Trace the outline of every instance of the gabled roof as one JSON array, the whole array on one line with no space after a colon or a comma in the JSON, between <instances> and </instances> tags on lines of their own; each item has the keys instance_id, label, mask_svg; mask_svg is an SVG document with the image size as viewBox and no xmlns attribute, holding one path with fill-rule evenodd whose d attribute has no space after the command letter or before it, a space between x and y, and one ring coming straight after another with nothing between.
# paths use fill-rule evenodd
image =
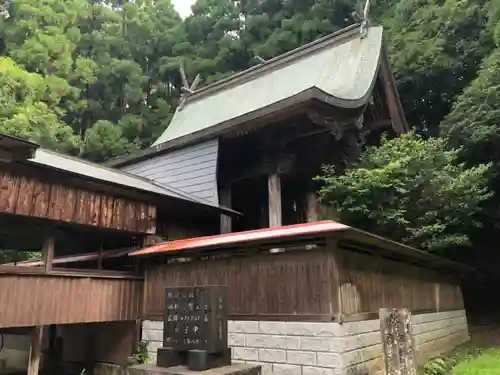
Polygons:
<instances>
[{"instance_id":1,"label":"gabled roof","mask_svg":"<svg viewBox=\"0 0 500 375\"><path fill-rule=\"evenodd\" d=\"M206 200L182 191L148 179L119 170L100 165L78 158L58 153L44 149L37 149L34 158L27 160L31 164L41 166L73 174L81 177L127 188L139 190L147 193L159 195L179 200L195 203L208 208L213 208L229 214L237 214L234 211L217 206Z\"/></svg>"},{"instance_id":2,"label":"gabled roof","mask_svg":"<svg viewBox=\"0 0 500 375\"><path fill-rule=\"evenodd\" d=\"M330 220L310 223L292 225L274 228L267 228L249 231L164 242L142 249L130 252L129 256L179 255L184 256L202 252L207 255L212 251L247 249L253 251L257 248L270 248L293 243L294 241L315 240L321 238L332 237L339 240L346 240L361 244L375 253L408 260L423 265L430 264L450 269L474 272L474 269L446 259L370 233Z\"/></svg>"},{"instance_id":3,"label":"gabled roof","mask_svg":"<svg viewBox=\"0 0 500 375\"><path fill-rule=\"evenodd\" d=\"M164 132L151 147L133 154L106 162L110 166L120 166L144 159L158 153L193 142L212 137L216 137L223 132L254 120L314 99L339 108L360 108L368 102L381 65L388 64L383 41L383 28L379 26L368 27L362 35L360 25L353 25L242 72L198 90L187 96L184 104L178 107L170 124ZM400 106L397 93L393 95ZM391 74L389 66L384 70Z\"/></svg>"},{"instance_id":4,"label":"gabled roof","mask_svg":"<svg viewBox=\"0 0 500 375\"><path fill-rule=\"evenodd\" d=\"M382 27L369 27L366 36L362 35L359 26L354 26L316 41L271 60L259 66L199 90L188 96L185 106L179 106L169 126L153 145L154 146L237 119L245 120L241 117L301 95L300 101L315 98L333 105L344 108L357 108L366 104L377 75L382 48Z\"/></svg>"}]
</instances>

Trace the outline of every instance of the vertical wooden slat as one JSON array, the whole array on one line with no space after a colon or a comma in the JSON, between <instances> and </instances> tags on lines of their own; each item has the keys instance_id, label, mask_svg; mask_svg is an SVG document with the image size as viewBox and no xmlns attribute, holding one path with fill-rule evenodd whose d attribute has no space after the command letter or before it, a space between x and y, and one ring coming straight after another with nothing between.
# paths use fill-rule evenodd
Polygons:
<instances>
[{"instance_id":1,"label":"vertical wooden slat","mask_svg":"<svg viewBox=\"0 0 500 375\"><path fill-rule=\"evenodd\" d=\"M113 320L134 320L139 318L138 311L141 301L136 300L141 297L140 291L143 284L142 280L110 279L58 276L14 275L0 275L0 328L40 325L82 323L101 322Z\"/></svg>"},{"instance_id":2,"label":"vertical wooden slat","mask_svg":"<svg viewBox=\"0 0 500 375\"><path fill-rule=\"evenodd\" d=\"M22 177L21 180L20 186L23 190L22 194L19 194L18 199L16 206L16 214L21 215L30 215L33 210L33 198L36 182L33 178L26 177Z\"/></svg>"},{"instance_id":3,"label":"vertical wooden slat","mask_svg":"<svg viewBox=\"0 0 500 375\"><path fill-rule=\"evenodd\" d=\"M6 174L7 179L6 184L7 193L7 197L3 211L9 213L15 213L20 189L21 180L21 176L17 176L12 174Z\"/></svg>"},{"instance_id":4,"label":"vertical wooden slat","mask_svg":"<svg viewBox=\"0 0 500 375\"><path fill-rule=\"evenodd\" d=\"M53 236L49 236L46 240L43 246L42 251L44 270L45 273L49 273L51 271L54 254L55 241L55 237Z\"/></svg>"}]
</instances>

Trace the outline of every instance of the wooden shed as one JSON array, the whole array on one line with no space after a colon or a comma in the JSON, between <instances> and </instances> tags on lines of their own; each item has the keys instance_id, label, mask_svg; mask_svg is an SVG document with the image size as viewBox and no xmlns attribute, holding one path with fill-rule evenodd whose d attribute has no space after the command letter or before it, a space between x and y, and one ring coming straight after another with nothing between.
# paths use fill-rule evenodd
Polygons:
<instances>
[{"instance_id":1,"label":"wooden shed","mask_svg":"<svg viewBox=\"0 0 500 375\"><path fill-rule=\"evenodd\" d=\"M128 255L145 257L145 296L143 338L151 343L149 349L153 355L160 343L165 286L208 285L228 285L230 312L229 337L235 360L263 363L264 370L276 373L293 370L303 374L323 370L333 374L355 369L361 373L375 373L383 367L381 338L378 314L380 308L409 308L413 315L413 329L419 362L469 340L467 325L459 279L461 273L474 271L456 263L356 229L333 221L319 222L169 242L133 252Z\"/></svg>"}]
</instances>

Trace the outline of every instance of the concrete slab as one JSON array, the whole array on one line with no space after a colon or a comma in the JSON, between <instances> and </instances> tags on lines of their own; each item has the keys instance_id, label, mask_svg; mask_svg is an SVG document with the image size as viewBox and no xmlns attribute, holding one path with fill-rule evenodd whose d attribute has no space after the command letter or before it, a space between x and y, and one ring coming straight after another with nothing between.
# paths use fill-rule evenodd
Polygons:
<instances>
[{"instance_id":1,"label":"concrete slab","mask_svg":"<svg viewBox=\"0 0 500 375\"><path fill-rule=\"evenodd\" d=\"M233 364L229 366L220 367L201 372L189 370L186 366L179 366L167 368L162 368L152 364L148 364L132 366L128 368L129 375L261 375L261 366L237 363L239 364Z\"/></svg>"}]
</instances>

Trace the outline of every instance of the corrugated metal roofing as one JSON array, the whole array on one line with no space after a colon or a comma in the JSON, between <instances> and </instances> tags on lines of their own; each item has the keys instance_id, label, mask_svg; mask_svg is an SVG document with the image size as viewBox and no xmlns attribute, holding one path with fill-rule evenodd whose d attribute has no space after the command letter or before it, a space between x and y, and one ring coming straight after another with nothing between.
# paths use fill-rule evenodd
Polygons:
<instances>
[{"instance_id":1,"label":"corrugated metal roofing","mask_svg":"<svg viewBox=\"0 0 500 375\"><path fill-rule=\"evenodd\" d=\"M150 247L130 252L128 256L148 256L162 254L172 254L192 251L229 249L237 247L243 247L250 248L254 245L259 244L263 246L279 246L281 240L283 243L297 240L329 236L335 234L340 235L339 239L353 241L369 248L382 249L389 253L408 259L413 259L449 268L465 270L469 272L475 272L475 270L466 266L408 246L346 225L333 221L316 222L242 232L164 242Z\"/></svg>"},{"instance_id":2,"label":"corrugated metal roofing","mask_svg":"<svg viewBox=\"0 0 500 375\"><path fill-rule=\"evenodd\" d=\"M226 82L213 85L198 91L188 97L186 104L177 110L168 128L156 141L153 146L210 128L296 96L313 89L319 90L325 96L324 100L346 108L360 107L366 103L377 74L382 50L382 27L370 27L363 38L358 28L350 27L346 32L338 33L300 48L302 55L294 51L266 63L256 69L250 69L254 73L252 77L240 82L245 74L250 77L250 73L242 73L232 80L236 81L231 86L231 78Z\"/></svg>"},{"instance_id":3,"label":"corrugated metal roofing","mask_svg":"<svg viewBox=\"0 0 500 375\"><path fill-rule=\"evenodd\" d=\"M34 164L52 168L108 183L117 184L129 188L133 188L156 194L162 195L193 202L227 211L232 211L221 208L208 201L182 191L126 172L96 164L77 158L43 149L38 149L34 157L28 161Z\"/></svg>"},{"instance_id":4,"label":"corrugated metal roofing","mask_svg":"<svg viewBox=\"0 0 500 375\"><path fill-rule=\"evenodd\" d=\"M256 241L293 238L303 236L346 230L351 227L332 221L323 221L319 222L293 225L274 228L270 228L241 232L211 236L187 239L173 241L161 243L144 249L131 252L128 256L141 256L162 253L167 253L198 249L227 246L231 245L251 243Z\"/></svg>"}]
</instances>

